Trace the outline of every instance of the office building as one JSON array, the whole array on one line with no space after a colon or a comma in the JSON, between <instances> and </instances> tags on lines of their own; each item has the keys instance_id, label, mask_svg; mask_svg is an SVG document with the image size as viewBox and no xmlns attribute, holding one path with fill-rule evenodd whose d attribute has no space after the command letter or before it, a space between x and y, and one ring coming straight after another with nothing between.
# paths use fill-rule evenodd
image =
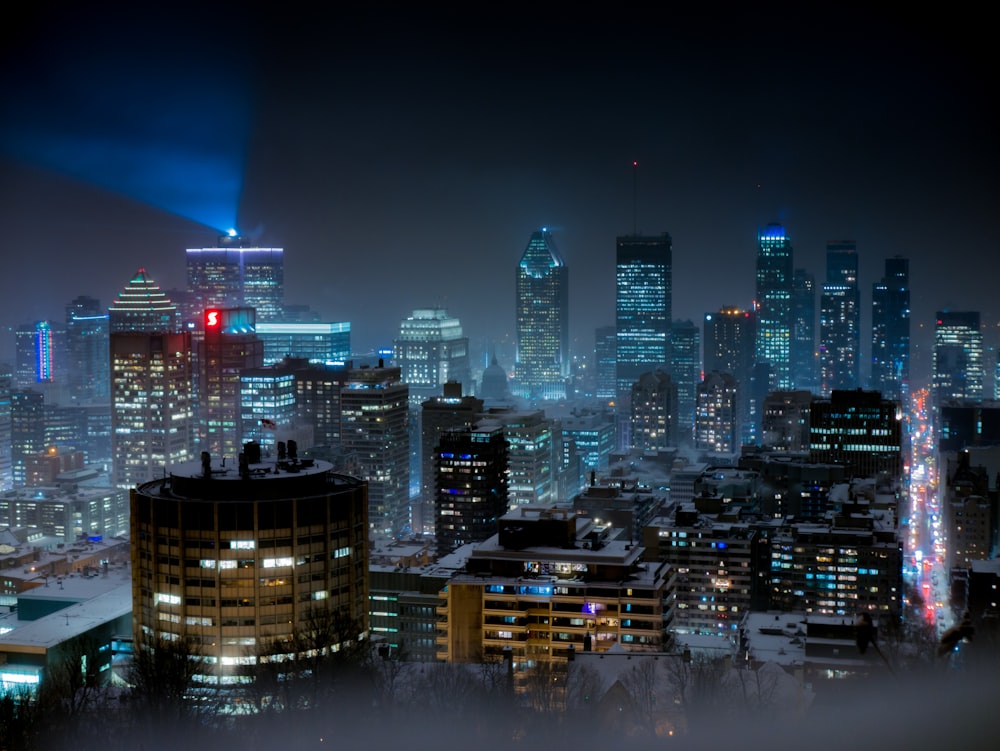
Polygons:
<instances>
[{"instance_id":1,"label":"office building","mask_svg":"<svg viewBox=\"0 0 1000 751\"><path fill-rule=\"evenodd\" d=\"M437 497L436 493L435 450L439 444L441 435L445 430L469 426L475 423L483 410L484 400L463 394L462 385L458 383L446 383L443 388L443 395L432 397L422 403L420 413L420 470L419 474L420 498L414 500L413 512L414 520L413 529L418 532L433 533L436 521L434 506Z\"/></svg>"},{"instance_id":2,"label":"office building","mask_svg":"<svg viewBox=\"0 0 1000 751\"><path fill-rule=\"evenodd\" d=\"M198 397L197 424L199 449L234 462L244 442L241 394L241 372L263 366L263 342L255 335L255 312L253 308L213 308L205 311L203 318L203 336L197 347L197 393Z\"/></svg>"},{"instance_id":3,"label":"office building","mask_svg":"<svg viewBox=\"0 0 1000 751\"><path fill-rule=\"evenodd\" d=\"M132 332L159 333L172 333L180 330L180 320L177 307L148 275L145 269L140 268L128 282L109 308L109 325L111 333Z\"/></svg>"},{"instance_id":4,"label":"office building","mask_svg":"<svg viewBox=\"0 0 1000 751\"><path fill-rule=\"evenodd\" d=\"M109 341L109 313L102 309L98 300L87 296L78 296L68 304L66 309L65 336L67 372L67 384L70 398L75 403L108 403L110 396L109 388L110 380L108 355Z\"/></svg>"},{"instance_id":5,"label":"office building","mask_svg":"<svg viewBox=\"0 0 1000 751\"><path fill-rule=\"evenodd\" d=\"M254 307L260 322L277 322L282 320L284 299L284 269L282 248L259 247L234 232L220 237L216 247L186 250L186 259L188 287L192 294L192 307L187 313L188 320L197 320L201 311L210 308Z\"/></svg>"},{"instance_id":6,"label":"office building","mask_svg":"<svg viewBox=\"0 0 1000 751\"><path fill-rule=\"evenodd\" d=\"M793 380L791 369L791 345L794 323L792 293L793 289L793 259L791 242L781 225L772 223L758 233L758 245L756 267L756 291L755 300L757 325L756 332L756 362L769 365L769 390L791 389Z\"/></svg>"},{"instance_id":7,"label":"office building","mask_svg":"<svg viewBox=\"0 0 1000 751\"><path fill-rule=\"evenodd\" d=\"M447 310L442 308L416 309L401 323L398 337L394 341L394 364L400 367L402 380L409 386L411 404L417 407L429 398L441 395L443 386L450 381L472 388L468 337L464 336L460 320L450 317Z\"/></svg>"},{"instance_id":8,"label":"office building","mask_svg":"<svg viewBox=\"0 0 1000 751\"><path fill-rule=\"evenodd\" d=\"M700 331L692 321L674 321L671 331L670 372L677 389L677 439L679 445L691 445L693 441L694 426L697 401L697 388L702 376L701 361Z\"/></svg>"},{"instance_id":9,"label":"office building","mask_svg":"<svg viewBox=\"0 0 1000 751\"><path fill-rule=\"evenodd\" d=\"M61 323L47 321L38 321L34 323L19 326L15 333L15 355L16 361L15 386L20 389L36 389L52 394L54 388L65 388L68 375L66 344L66 329Z\"/></svg>"},{"instance_id":10,"label":"office building","mask_svg":"<svg viewBox=\"0 0 1000 751\"><path fill-rule=\"evenodd\" d=\"M498 532L498 519L508 511L508 446L503 427L498 421L486 418L470 426L446 429L439 433L437 446L433 449L435 482L434 525L438 557L446 555L462 545L485 541Z\"/></svg>"},{"instance_id":11,"label":"office building","mask_svg":"<svg viewBox=\"0 0 1000 751\"><path fill-rule=\"evenodd\" d=\"M810 414L813 396L809 391L782 391L772 392L765 397L762 409L762 428L760 444L765 450L774 451L805 452L810 449Z\"/></svg>"},{"instance_id":12,"label":"office building","mask_svg":"<svg viewBox=\"0 0 1000 751\"><path fill-rule=\"evenodd\" d=\"M629 401L630 407L630 442L632 448L642 451L660 451L677 446L677 388L669 374L658 370L642 374L633 386Z\"/></svg>"},{"instance_id":13,"label":"office building","mask_svg":"<svg viewBox=\"0 0 1000 751\"><path fill-rule=\"evenodd\" d=\"M341 390L341 447L345 453L353 455L360 477L368 481L369 523L374 534L396 535L411 525L409 507L410 475L408 387L402 380L399 367L385 367L380 359L378 367L349 368L347 374L347 382Z\"/></svg>"},{"instance_id":14,"label":"office building","mask_svg":"<svg viewBox=\"0 0 1000 751\"><path fill-rule=\"evenodd\" d=\"M810 462L843 464L849 477L873 477L884 474L897 479L902 471L902 417L898 403L884 398L878 392L858 390L851 391L834 391L828 399L813 399L810 408Z\"/></svg>"},{"instance_id":15,"label":"office building","mask_svg":"<svg viewBox=\"0 0 1000 751\"><path fill-rule=\"evenodd\" d=\"M491 408L482 416L497 421L502 425L508 446L509 473L508 492L509 505L549 505L555 501L558 476L562 461L561 433L556 422L546 417L543 410L518 410L507 408Z\"/></svg>"},{"instance_id":16,"label":"office building","mask_svg":"<svg viewBox=\"0 0 1000 751\"><path fill-rule=\"evenodd\" d=\"M633 385L645 373L658 369L668 370L670 363L670 340L672 321L672 240L668 233L657 236L619 236L616 242L616 375L619 406L628 414L627 408Z\"/></svg>"},{"instance_id":17,"label":"office building","mask_svg":"<svg viewBox=\"0 0 1000 751\"><path fill-rule=\"evenodd\" d=\"M0 527L32 527L41 531L44 535L59 538L63 544L74 544L82 538L101 539L127 535L129 531L129 510L127 494L115 488L78 485L74 483L49 482L0 493Z\"/></svg>"},{"instance_id":18,"label":"office building","mask_svg":"<svg viewBox=\"0 0 1000 751\"><path fill-rule=\"evenodd\" d=\"M615 449L615 428L614 415L608 411L576 410L560 420L563 447L566 454L563 464L568 465L571 460L568 452L574 451L582 465L580 470L588 474L595 472L603 473L607 471L611 454Z\"/></svg>"},{"instance_id":19,"label":"office building","mask_svg":"<svg viewBox=\"0 0 1000 751\"><path fill-rule=\"evenodd\" d=\"M45 425L45 403L44 396L40 391L28 390L26 391L12 391L10 399L11 431L11 456L13 487L17 488L25 486L27 482L26 464L29 457L43 450L46 444Z\"/></svg>"},{"instance_id":20,"label":"office building","mask_svg":"<svg viewBox=\"0 0 1000 751\"><path fill-rule=\"evenodd\" d=\"M272 662L304 659L308 656L290 646L312 624L353 624L341 637L352 641L366 636L368 620L368 535L366 487L362 481L334 473L328 463L287 457L280 461L261 462L259 447L248 443L239 464L204 455L202 461L176 466L163 478L144 483L130 493L132 555L133 633L137 648L163 641L186 641L202 657L195 684L230 686L252 680L263 654ZM342 643L327 643L319 646L336 651Z\"/></svg>"},{"instance_id":21,"label":"office building","mask_svg":"<svg viewBox=\"0 0 1000 751\"><path fill-rule=\"evenodd\" d=\"M0 491L5 491L14 487L13 459L13 417L12 413L13 373L10 367L0 362Z\"/></svg>"},{"instance_id":22,"label":"office building","mask_svg":"<svg viewBox=\"0 0 1000 751\"><path fill-rule=\"evenodd\" d=\"M313 425L307 417L303 419L303 410L298 398L299 379L306 366L305 360L287 361L268 367L244 369L239 372L240 432L244 441L254 441L260 446L263 457L276 456L279 442L295 441L297 445L306 448L315 445ZM336 388L336 398L332 403L338 424L337 433L339 437L339 384ZM300 363L302 370L295 366Z\"/></svg>"},{"instance_id":23,"label":"office building","mask_svg":"<svg viewBox=\"0 0 1000 751\"><path fill-rule=\"evenodd\" d=\"M603 326L596 329L595 334L594 361L594 397L604 402L612 402L617 397L616 380L616 331L614 326Z\"/></svg>"},{"instance_id":24,"label":"office building","mask_svg":"<svg viewBox=\"0 0 1000 751\"><path fill-rule=\"evenodd\" d=\"M739 452L740 423L738 410L739 398L739 387L733 374L710 371L697 387L697 400L695 430L695 446L698 450L721 454Z\"/></svg>"},{"instance_id":25,"label":"office building","mask_svg":"<svg viewBox=\"0 0 1000 751\"><path fill-rule=\"evenodd\" d=\"M885 272L881 280L873 284L872 297L872 322L871 387L882 393L885 398L902 400L908 392L910 359L910 308L909 263L907 258L897 256L885 260Z\"/></svg>"},{"instance_id":26,"label":"office building","mask_svg":"<svg viewBox=\"0 0 1000 751\"><path fill-rule=\"evenodd\" d=\"M935 401L938 407L951 400L966 400L975 402L983 400L984 374L983 340L980 328L980 313L968 311L941 311L936 314L936 322L934 334L933 371L932 383Z\"/></svg>"},{"instance_id":27,"label":"office building","mask_svg":"<svg viewBox=\"0 0 1000 751\"><path fill-rule=\"evenodd\" d=\"M351 324L347 322L266 322L257 320L255 332L264 345L264 365L273 365L288 357L305 359L311 363L322 364L342 364L349 360L351 355Z\"/></svg>"},{"instance_id":28,"label":"office building","mask_svg":"<svg viewBox=\"0 0 1000 751\"><path fill-rule=\"evenodd\" d=\"M796 389L817 392L819 388L819 375L817 364L816 322L817 308L815 277L807 270L799 268L793 271L792 294L793 326L790 349L791 371L791 379Z\"/></svg>"},{"instance_id":29,"label":"office building","mask_svg":"<svg viewBox=\"0 0 1000 751\"><path fill-rule=\"evenodd\" d=\"M514 391L516 396L532 399L565 399L567 392L567 384L570 374L569 333L568 270L548 230L544 228L533 233L518 265L516 279L516 317L517 357L515 365Z\"/></svg>"},{"instance_id":30,"label":"office building","mask_svg":"<svg viewBox=\"0 0 1000 751\"><path fill-rule=\"evenodd\" d=\"M851 240L827 243L827 279L823 286L820 315L820 390L823 395L828 395L834 390L855 389L859 383L860 343L860 298L858 284L858 261L855 243Z\"/></svg>"}]
</instances>

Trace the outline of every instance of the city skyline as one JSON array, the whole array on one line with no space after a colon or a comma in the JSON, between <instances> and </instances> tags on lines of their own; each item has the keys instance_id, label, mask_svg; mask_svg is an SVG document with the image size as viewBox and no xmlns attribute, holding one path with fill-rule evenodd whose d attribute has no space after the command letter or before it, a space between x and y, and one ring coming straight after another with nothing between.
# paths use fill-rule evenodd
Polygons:
<instances>
[{"instance_id":1,"label":"city skyline","mask_svg":"<svg viewBox=\"0 0 1000 751\"><path fill-rule=\"evenodd\" d=\"M5 328L56 317L78 295L96 296L105 307L135 268L145 267L165 290L184 287L184 249L212 246L226 227L192 221L193 212L109 177L128 168L160 186L162 164L148 161L148 151L177 152L185 203L214 204L205 186L231 187L233 173L217 165L240 162L231 213L246 236L286 251L286 302L310 304L327 321L351 321L356 352L390 345L401 319L415 308L446 306L476 343L514 336L511 274L529 233L548 226L569 268L571 348L576 355L592 351L595 329L614 323L615 237L669 232L673 242L674 320L698 320L725 305L751 307L757 232L771 222L783 223L795 249L795 264L821 280L826 242L849 236L858 243L862 354L868 358L872 283L880 279L886 257L910 258L914 342L928 346L936 309L981 310L987 346L992 346L998 317L985 276L965 273L991 256L997 146L990 138L985 98L993 77L977 50L928 18L844 14L812 27L796 14L736 14L709 29L696 11L686 11L655 34L655 17L501 13L491 29L439 9L415 20L397 7L380 5L385 15L360 10L337 26L286 21L269 30L253 15L224 20L210 8L197 24L182 9L155 22L134 13L108 18L38 12L15 34L3 54L0 141L0 216L7 256L27 259L0 282L0 322ZM187 45L206 43L225 28L236 38L265 39L275 62L257 60L238 43L228 60L178 64ZM917 356L914 371L927 379L930 358ZM3 343L0 358L11 360L12 342ZM827 55L836 43L850 54ZM237 160L233 143L247 145Z\"/></svg>"}]
</instances>

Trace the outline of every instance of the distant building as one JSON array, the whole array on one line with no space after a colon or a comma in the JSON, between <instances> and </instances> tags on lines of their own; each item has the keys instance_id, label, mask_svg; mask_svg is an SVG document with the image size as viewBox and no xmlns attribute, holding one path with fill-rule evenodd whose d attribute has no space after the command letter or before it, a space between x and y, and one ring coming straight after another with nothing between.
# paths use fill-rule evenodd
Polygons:
<instances>
[{"instance_id":1,"label":"distant building","mask_svg":"<svg viewBox=\"0 0 1000 751\"><path fill-rule=\"evenodd\" d=\"M962 400L979 401L983 399L984 374L983 341L980 325L980 313L968 311L938 311L934 335L933 390L936 404L940 405L950 400Z\"/></svg>"},{"instance_id":2,"label":"distant building","mask_svg":"<svg viewBox=\"0 0 1000 751\"><path fill-rule=\"evenodd\" d=\"M9 366L0 363L0 491L9 490L14 486L13 458L12 411L12 398L13 374Z\"/></svg>"},{"instance_id":3,"label":"distant building","mask_svg":"<svg viewBox=\"0 0 1000 751\"><path fill-rule=\"evenodd\" d=\"M109 308L109 319L110 333L172 333L180 330L180 322L177 307L148 275L144 268L140 268L128 282Z\"/></svg>"},{"instance_id":4,"label":"distant building","mask_svg":"<svg viewBox=\"0 0 1000 751\"><path fill-rule=\"evenodd\" d=\"M672 240L668 233L656 236L627 235L618 237L616 243L616 373L619 408L628 414L628 401L632 393L632 386L643 374L658 369L668 370L670 362L670 345L672 318Z\"/></svg>"},{"instance_id":5,"label":"distant building","mask_svg":"<svg viewBox=\"0 0 1000 751\"><path fill-rule=\"evenodd\" d=\"M885 271L881 280L872 285L872 371L871 386L889 399L902 400L907 392L909 381L910 353L910 305L909 262L907 258L897 256L885 260Z\"/></svg>"},{"instance_id":6,"label":"distant building","mask_svg":"<svg viewBox=\"0 0 1000 751\"><path fill-rule=\"evenodd\" d=\"M66 306L65 336L66 348L67 382L70 397L74 403L108 403L110 396L109 390L110 378L108 357L109 341L109 314L106 309L102 309L97 299L80 295Z\"/></svg>"},{"instance_id":7,"label":"distant building","mask_svg":"<svg viewBox=\"0 0 1000 751\"><path fill-rule=\"evenodd\" d=\"M324 364L329 363L343 363L349 360L351 355L351 324L346 322L261 322L256 322L256 333L264 346L264 365L273 365L288 357L305 359L312 363Z\"/></svg>"},{"instance_id":8,"label":"distant building","mask_svg":"<svg viewBox=\"0 0 1000 751\"><path fill-rule=\"evenodd\" d=\"M902 425L899 405L894 401L883 399L879 393L859 390L852 391L833 391L829 399L814 399L810 408L810 460L816 462L843 464L850 476L876 476L880 474L898 477L902 470Z\"/></svg>"},{"instance_id":9,"label":"distant building","mask_svg":"<svg viewBox=\"0 0 1000 751\"><path fill-rule=\"evenodd\" d=\"M700 331L692 321L674 321L671 330L670 373L673 381L677 388L677 440L679 445L692 445L694 438L694 429L697 404L697 390L702 374L700 356Z\"/></svg>"},{"instance_id":10,"label":"distant building","mask_svg":"<svg viewBox=\"0 0 1000 751\"><path fill-rule=\"evenodd\" d=\"M564 399L567 394L567 384L570 374L569 335L568 269L555 245L550 232L544 228L533 233L518 265L516 279L516 326L518 351L515 366L515 395L525 398Z\"/></svg>"},{"instance_id":11,"label":"distant building","mask_svg":"<svg viewBox=\"0 0 1000 751\"><path fill-rule=\"evenodd\" d=\"M284 269L282 248L257 247L247 239L233 233L219 237L218 245L214 247L186 250L186 259L188 287L192 293L192 310L188 311L188 318L195 321L206 308L221 307L255 307L258 320L262 322L282 321L284 300Z\"/></svg>"},{"instance_id":12,"label":"distant building","mask_svg":"<svg viewBox=\"0 0 1000 751\"><path fill-rule=\"evenodd\" d=\"M46 444L44 395L40 391L28 390L10 392L10 429L11 463L13 487L24 487L27 482L27 459L43 450Z\"/></svg>"},{"instance_id":13,"label":"distant building","mask_svg":"<svg viewBox=\"0 0 1000 751\"><path fill-rule=\"evenodd\" d=\"M756 362L767 364L770 368L769 390L794 388L791 368L791 344L794 323L792 299L793 285L793 263L792 246L783 226L776 224L770 224L758 234L755 305L757 317L756 340Z\"/></svg>"},{"instance_id":14,"label":"distant building","mask_svg":"<svg viewBox=\"0 0 1000 751\"><path fill-rule=\"evenodd\" d=\"M677 445L677 388L670 376L662 371L643 373L633 386L629 403L631 407L630 434L632 447L645 451L654 451L666 449Z\"/></svg>"},{"instance_id":15,"label":"distant building","mask_svg":"<svg viewBox=\"0 0 1000 751\"><path fill-rule=\"evenodd\" d=\"M451 380L471 388L471 378L468 337L464 335L460 320L449 316L445 308L415 309L412 314L401 322L399 333L394 342L394 364L400 368L402 380L409 386L411 404L417 407L429 398L441 395L443 386Z\"/></svg>"},{"instance_id":16,"label":"distant building","mask_svg":"<svg viewBox=\"0 0 1000 751\"><path fill-rule=\"evenodd\" d=\"M817 305L817 288L814 275L805 269L798 268L793 271L792 290L792 335L789 354L790 360L791 380L794 389L819 392L819 374L817 366L817 346L816 327Z\"/></svg>"},{"instance_id":17,"label":"distant building","mask_svg":"<svg viewBox=\"0 0 1000 751\"><path fill-rule=\"evenodd\" d=\"M115 488L78 486L73 484L60 484L53 482L29 488L21 488L0 493L0 527L34 527L46 535L59 538L64 543L74 543L83 538L112 538L128 534L129 527L127 494Z\"/></svg>"},{"instance_id":18,"label":"distant building","mask_svg":"<svg viewBox=\"0 0 1000 751\"><path fill-rule=\"evenodd\" d=\"M705 379L697 386L697 401L695 421L695 448L715 453L728 453L737 452L740 446L739 390L735 377L729 373L721 373L713 371L706 374Z\"/></svg>"},{"instance_id":19,"label":"distant building","mask_svg":"<svg viewBox=\"0 0 1000 751\"><path fill-rule=\"evenodd\" d=\"M614 326L603 326L595 329L594 366L595 380L594 397L599 400L606 401L612 401L617 398L616 377L616 331Z\"/></svg>"},{"instance_id":20,"label":"distant building","mask_svg":"<svg viewBox=\"0 0 1000 751\"><path fill-rule=\"evenodd\" d=\"M583 463L583 468L587 473L594 471L602 473L608 469L610 456L615 449L615 427L613 415L608 412L582 411L575 411L571 415L564 417L560 420L564 450L568 450L571 444L575 446L575 450Z\"/></svg>"},{"instance_id":21,"label":"distant building","mask_svg":"<svg viewBox=\"0 0 1000 751\"><path fill-rule=\"evenodd\" d=\"M810 447L810 414L813 396L809 391L781 391L771 392L764 400L762 410L762 428L760 444L766 450L797 452L808 451Z\"/></svg>"},{"instance_id":22,"label":"distant building","mask_svg":"<svg viewBox=\"0 0 1000 751\"><path fill-rule=\"evenodd\" d=\"M508 511L508 446L503 427L497 420L484 419L471 426L459 427L442 430L433 451L435 484L434 523L438 557L446 555L462 545L484 541L498 532L498 519Z\"/></svg>"},{"instance_id":23,"label":"distant building","mask_svg":"<svg viewBox=\"0 0 1000 751\"><path fill-rule=\"evenodd\" d=\"M858 286L858 261L855 241L827 242L827 278L822 291L820 318L820 390L823 395L828 395L834 390L852 389L859 387L860 343L860 298Z\"/></svg>"}]
</instances>

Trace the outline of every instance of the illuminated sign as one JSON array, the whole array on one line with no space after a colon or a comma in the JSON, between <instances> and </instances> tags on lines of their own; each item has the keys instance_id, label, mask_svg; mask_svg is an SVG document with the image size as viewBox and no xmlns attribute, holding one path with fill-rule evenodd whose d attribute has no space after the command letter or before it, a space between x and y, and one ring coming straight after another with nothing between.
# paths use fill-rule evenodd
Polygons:
<instances>
[{"instance_id":1,"label":"illuminated sign","mask_svg":"<svg viewBox=\"0 0 1000 751\"><path fill-rule=\"evenodd\" d=\"M221 322L221 312L216 309L210 309L205 311L205 325L206 329L213 328L218 328Z\"/></svg>"}]
</instances>

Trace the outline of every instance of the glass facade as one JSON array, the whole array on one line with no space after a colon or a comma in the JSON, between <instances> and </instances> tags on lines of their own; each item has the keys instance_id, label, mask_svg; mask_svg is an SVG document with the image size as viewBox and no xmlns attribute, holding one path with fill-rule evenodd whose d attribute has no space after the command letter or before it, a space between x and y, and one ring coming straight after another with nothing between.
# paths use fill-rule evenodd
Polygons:
<instances>
[{"instance_id":1,"label":"glass facade","mask_svg":"<svg viewBox=\"0 0 1000 751\"><path fill-rule=\"evenodd\" d=\"M778 224L769 224L758 236L758 250L756 268L756 297L755 302L757 310L756 357L758 363L765 363L770 367L769 390L793 388L790 360L790 352L793 324L792 290L793 286L793 264L792 247L783 227Z\"/></svg>"}]
</instances>

